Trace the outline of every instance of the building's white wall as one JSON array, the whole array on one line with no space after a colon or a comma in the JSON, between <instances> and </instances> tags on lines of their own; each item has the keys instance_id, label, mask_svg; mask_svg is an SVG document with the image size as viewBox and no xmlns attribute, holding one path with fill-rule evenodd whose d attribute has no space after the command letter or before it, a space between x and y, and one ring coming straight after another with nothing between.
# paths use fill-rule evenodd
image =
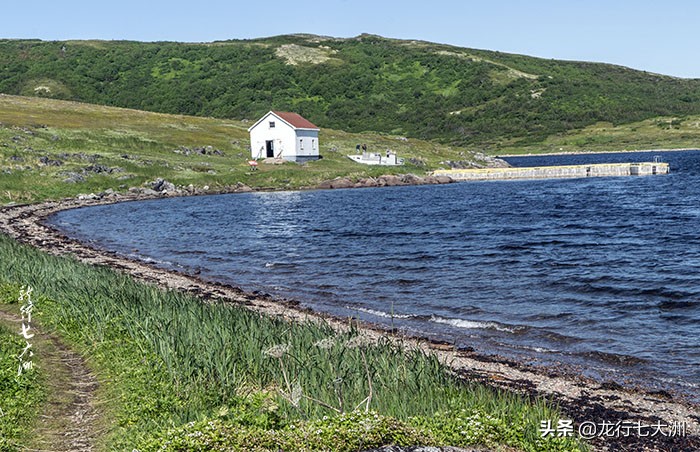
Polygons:
<instances>
[{"instance_id":1,"label":"building's white wall","mask_svg":"<svg viewBox=\"0 0 700 452\"><path fill-rule=\"evenodd\" d=\"M318 135L318 131L312 130L296 130L296 138L295 142L297 155L302 156L319 156Z\"/></svg>"},{"instance_id":2,"label":"building's white wall","mask_svg":"<svg viewBox=\"0 0 700 452\"><path fill-rule=\"evenodd\" d=\"M280 155L284 159L295 161L297 156L306 158L313 157L318 157L319 153L318 131L301 129L296 130L288 124L280 119L270 112L250 131L251 149L251 158L255 159L260 158L266 158L266 141L270 140L274 140L274 156ZM271 129L269 125L271 121L275 121L275 127Z\"/></svg>"},{"instance_id":3,"label":"building's white wall","mask_svg":"<svg viewBox=\"0 0 700 452\"><path fill-rule=\"evenodd\" d=\"M274 155L277 156L282 152L282 157L287 158L295 156L295 140L296 136L292 127L269 112L250 132L251 146L251 158L266 158L266 141L273 140L274 144ZM271 121L275 121L275 127L271 129L269 125Z\"/></svg>"}]
</instances>

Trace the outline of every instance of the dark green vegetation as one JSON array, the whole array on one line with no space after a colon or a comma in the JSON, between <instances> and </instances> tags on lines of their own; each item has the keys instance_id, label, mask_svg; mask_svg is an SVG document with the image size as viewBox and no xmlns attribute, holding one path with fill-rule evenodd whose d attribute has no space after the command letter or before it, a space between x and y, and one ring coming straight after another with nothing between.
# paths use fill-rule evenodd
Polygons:
<instances>
[{"instance_id":1,"label":"dark green vegetation","mask_svg":"<svg viewBox=\"0 0 700 452\"><path fill-rule=\"evenodd\" d=\"M458 381L449 376L435 358L385 342L370 344L354 331L339 334L323 323L292 324L230 305L206 304L192 297L138 283L107 268L88 266L67 258L53 257L1 236L0 241L0 284L3 302L15 301L20 283L35 287L35 322L57 333L88 358L102 385L103 408L109 421L103 446L113 449L170 450L260 449L329 450L355 450L387 444L505 444L526 450L585 450L574 438L540 439L537 428L541 419L557 419L558 415L544 403Z\"/></svg>"},{"instance_id":2,"label":"dark green vegetation","mask_svg":"<svg viewBox=\"0 0 700 452\"><path fill-rule=\"evenodd\" d=\"M83 41L56 42L0 40L0 92L65 99L169 113L253 120L270 109L297 111L320 126L355 132L374 131L496 150L539 143L550 136L604 121L617 125L658 117L700 114L700 82L648 73L606 64L557 61L422 42L387 39L369 35L346 39L300 35L202 44Z\"/></svg>"}]
</instances>

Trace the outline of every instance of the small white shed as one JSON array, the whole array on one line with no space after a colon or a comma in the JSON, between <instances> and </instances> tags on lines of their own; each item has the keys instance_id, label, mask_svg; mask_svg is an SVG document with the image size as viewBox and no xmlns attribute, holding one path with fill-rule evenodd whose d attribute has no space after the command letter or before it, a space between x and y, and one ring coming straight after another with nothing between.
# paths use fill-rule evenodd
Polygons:
<instances>
[{"instance_id":1,"label":"small white shed","mask_svg":"<svg viewBox=\"0 0 700 452\"><path fill-rule=\"evenodd\" d=\"M274 111L270 111L248 129L251 142L251 158L258 159L272 157L285 159L290 161L301 162L320 159L318 138L319 128L315 125L297 113Z\"/></svg>"}]
</instances>

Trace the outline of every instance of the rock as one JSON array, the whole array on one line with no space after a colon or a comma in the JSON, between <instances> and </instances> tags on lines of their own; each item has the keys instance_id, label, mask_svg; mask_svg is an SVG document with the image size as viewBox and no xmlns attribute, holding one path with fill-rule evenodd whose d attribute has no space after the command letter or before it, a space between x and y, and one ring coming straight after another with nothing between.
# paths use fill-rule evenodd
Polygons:
<instances>
[{"instance_id":1,"label":"rock","mask_svg":"<svg viewBox=\"0 0 700 452\"><path fill-rule=\"evenodd\" d=\"M421 185L425 184L425 180L424 179L413 174L406 174L401 177L401 181L405 184L410 185Z\"/></svg>"},{"instance_id":2,"label":"rock","mask_svg":"<svg viewBox=\"0 0 700 452\"><path fill-rule=\"evenodd\" d=\"M381 175L377 180L379 186L396 186L405 185L401 177L394 175Z\"/></svg>"},{"instance_id":3,"label":"rock","mask_svg":"<svg viewBox=\"0 0 700 452\"><path fill-rule=\"evenodd\" d=\"M438 176L434 176L438 183L440 184L444 184L453 183L454 181L451 177L442 175Z\"/></svg>"},{"instance_id":4,"label":"rock","mask_svg":"<svg viewBox=\"0 0 700 452\"><path fill-rule=\"evenodd\" d=\"M84 170L88 172L92 172L98 174L102 173L106 173L108 174L113 172L112 168L106 166L101 164L95 164L84 168Z\"/></svg>"},{"instance_id":5,"label":"rock","mask_svg":"<svg viewBox=\"0 0 700 452\"><path fill-rule=\"evenodd\" d=\"M39 162L43 165L48 166L59 166L63 165L63 162L59 160L55 160L50 158L47 156L43 156L39 158Z\"/></svg>"},{"instance_id":6,"label":"rock","mask_svg":"<svg viewBox=\"0 0 700 452\"><path fill-rule=\"evenodd\" d=\"M373 178L369 177L371 178L364 178L359 180L355 185L356 188L361 188L378 187L379 183L378 185L377 179Z\"/></svg>"},{"instance_id":7,"label":"rock","mask_svg":"<svg viewBox=\"0 0 700 452\"><path fill-rule=\"evenodd\" d=\"M64 181L62 182L71 183L85 182L85 177L82 175L78 173L72 172L64 172L60 174L66 178L62 180Z\"/></svg>"},{"instance_id":8,"label":"rock","mask_svg":"<svg viewBox=\"0 0 700 452\"><path fill-rule=\"evenodd\" d=\"M21 157L16 155L13 155L8 158L12 161L21 162L25 161L23 160L25 159Z\"/></svg>"},{"instance_id":9,"label":"rock","mask_svg":"<svg viewBox=\"0 0 700 452\"><path fill-rule=\"evenodd\" d=\"M239 192L251 192L254 190L248 186L240 182L238 182L234 188L234 191Z\"/></svg>"},{"instance_id":10,"label":"rock","mask_svg":"<svg viewBox=\"0 0 700 452\"><path fill-rule=\"evenodd\" d=\"M101 196L98 195L94 193L89 193L91 194L79 194L77 197L78 200L96 200L101 199Z\"/></svg>"},{"instance_id":11,"label":"rock","mask_svg":"<svg viewBox=\"0 0 700 452\"><path fill-rule=\"evenodd\" d=\"M354 187L355 183L351 180L347 178L340 177L335 179L331 182L331 188L335 189L350 188Z\"/></svg>"},{"instance_id":12,"label":"rock","mask_svg":"<svg viewBox=\"0 0 700 452\"><path fill-rule=\"evenodd\" d=\"M150 184L151 189L157 192L168 192L172 193L176 191L176 188L174 184L168 181L161 178L159 178Z\"/></svg>"}]
</instances>

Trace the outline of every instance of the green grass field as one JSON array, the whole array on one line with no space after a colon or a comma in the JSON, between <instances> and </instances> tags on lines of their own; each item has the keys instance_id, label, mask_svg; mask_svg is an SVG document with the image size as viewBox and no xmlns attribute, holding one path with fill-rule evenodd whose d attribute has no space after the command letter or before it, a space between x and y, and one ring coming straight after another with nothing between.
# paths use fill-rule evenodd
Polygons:
<instances>
[{"instance_id":1,"label":"green grass field","mask_svg":"<svg viewBox=\"0 0 700 452\"><path fill-rule=\"evenodd\" d=\"M260 165L259 171L251 172L247 163L249 140L247 129L251 124L235 121L162 114L54 100L0 95L0 204L40 201L111 189L123 193L131 187L141 187L159 177L183 187L191 185L198 188L209 186L211 190L223 190L238 183L264 189L280 189L312 187L324 180L345 176L357 179L365 177L396 173L422 174L437 167L445 160L479 160L471 151L424 141L374 133L352 134L336 130L322 129L319 137L322 160L304 164ZM392 168L370 167L353 162L345 156L355 152L356 143L366 143L371 151L391 149L407 160L414 159L414 164ZM194 149L208 146L224 155L182 154L182 147Z\"/></svg>"}]
</instances>

